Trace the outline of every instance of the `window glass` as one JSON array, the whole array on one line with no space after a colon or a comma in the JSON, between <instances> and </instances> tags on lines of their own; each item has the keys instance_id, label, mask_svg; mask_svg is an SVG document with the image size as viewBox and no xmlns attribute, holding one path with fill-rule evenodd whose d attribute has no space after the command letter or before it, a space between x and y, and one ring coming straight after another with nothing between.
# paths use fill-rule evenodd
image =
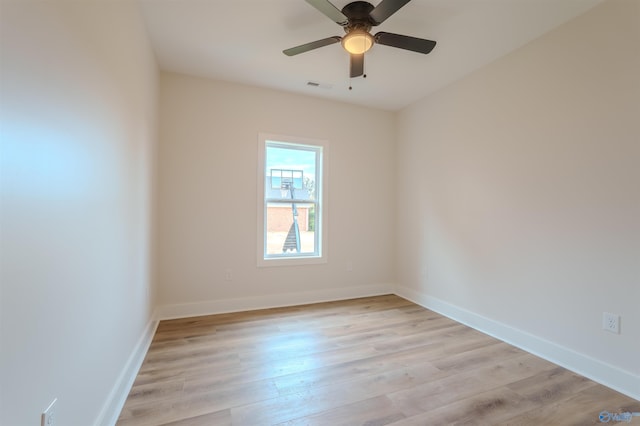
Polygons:
<instances>
[{"instance_id":1,"label":"window glass","mask_svg":"<svg viewBox=\"0 0 640 426\"><path fill-rule=\"evenodd\" d=\"M279 140L285 138L271 138L265 137L260 140L263 150L261 157L260 177L263 181L261 234L263 245L259 260L290 259L305 259L322 258L322 230L323 226L322 201L322 180L323 146Z\"/></svg>"}]
</instances>

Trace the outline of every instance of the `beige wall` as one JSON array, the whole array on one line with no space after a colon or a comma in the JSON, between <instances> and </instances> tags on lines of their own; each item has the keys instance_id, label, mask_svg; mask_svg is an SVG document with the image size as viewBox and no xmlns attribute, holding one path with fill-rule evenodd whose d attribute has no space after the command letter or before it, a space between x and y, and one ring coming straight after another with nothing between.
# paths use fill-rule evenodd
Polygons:
<instances>
[{"instance_id":1,"label":"beige wall","mask_svg":"<svg viewBox=\"0 0 640 426\"><path fill-rule=\"evenodd\" d=\"M138 12L132 2L1 1L0 8L0 141L1 181L0 276L1 280L0 339L0 425L40 425L40 413L57 396L57 425L82 426L111 422L109 408L118 380L150 319L153 302L150 264L153 161L156 127L157 71Z\"/></svg>"},{"instance_id":2,"label":"beige wall","mask_svg":"<svg viewBox=\"0 0 640 426\"><path fill-rule=\"evenodd\" d=\"M163 73L161 80L159 172L159 296L161 305L200 303L233 299L256 298L268 304L288 303L285 295L304 294L307 300L342 295L352 291L359 293L391 284L394 280L395 220L394 190L395 186L394 117L391 113L258 88L167 73ZM329 184L328 188L329 216L328 263L301 267L256 267L257 233L256 225L258 136L261 132L329 141ZM225 281L227 269L232 271L232 281ZM233 309L235 305L223 305L219 309ZM349 261L353 270L347 271Z\"/></svg>"},{"instance_id":3,"label":"beige wall","mask_svg":"<svg viewBox=\"0 0 640 426\"><path fill-rule=\"evenodd\" d=\"M633 0L612 0L439 92L401 111L398 124L398 203L405 201L412 207L398 210L397 266L400 291L441 306L449 306L521 331L540 343L546 341L575 353L574 368L594 360L637 379L626 389L640 395L640 89L640 2ZM622 335L614 335L601 330L603 310L622 315Z\"/></svg>"}]
</instances>

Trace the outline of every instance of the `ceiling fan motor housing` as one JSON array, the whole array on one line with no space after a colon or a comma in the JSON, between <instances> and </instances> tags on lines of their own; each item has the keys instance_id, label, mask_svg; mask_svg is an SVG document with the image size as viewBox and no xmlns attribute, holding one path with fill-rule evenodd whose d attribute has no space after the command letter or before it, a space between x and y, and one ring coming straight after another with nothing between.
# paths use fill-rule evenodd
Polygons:
<instances>
[{"instance_id":1,"label":"ceiling fan motor housing","mask_svg":"<svg viewBox=\"0 0 640 426\"><path fill-rule=\"evenodd\" d=\"M378 25L370 16L371 11L373 11L374 7L373 5L365 1L356 1L348 4L340 11L350 20L344 27L345 32L348 33L354 30L359 30L369 32L372 26Z\"/></svg>"}]
</instances>

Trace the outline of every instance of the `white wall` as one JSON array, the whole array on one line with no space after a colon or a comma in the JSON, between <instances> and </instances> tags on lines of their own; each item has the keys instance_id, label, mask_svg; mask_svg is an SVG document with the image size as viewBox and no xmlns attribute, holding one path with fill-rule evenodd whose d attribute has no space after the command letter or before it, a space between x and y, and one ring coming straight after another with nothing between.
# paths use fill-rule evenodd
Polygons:
<instances>
[{"instance_id":1,"label":"white wall","mask_svg":"<svg viewBox=\"0 0 640 426\"><path fill-rule=\"evenodd\" d=\"M394 115L390 113L275 91L166 73L161 74L159 176L159 299L163 316L183 315L297 303L391 291L395 273L395 210L394 200L395 176ZM329 216L328 263L301 267L258 267L256 258L257 162L259 132L325 140L329 140ZM225 281L226 269L232 269L233 281ZM353 271L347 272L347 262L352 262ZM178 308L166 305L187 304Z\"/></svg>"},{"instance_id":2,"label":"white wall","mask_svg":"<svg viewBox=\"0 0 640 426\"><path fill-rule=\"evenodd\" d=\"M112 398L126 384L119 379L149 323L153 301L151 267L153 155L156 135L157 71L137 9L132 2L2 1L0 15L1 87L0 91L1 219L1 300L0 365L1 399L0 425L40 425L40 413L57 396L57 425L84 426L110 422Z\"/></svg>"},{"instance_id":3,"label":"white wall","mask_svg":"<svg viewBox=\"0 0 640 426\"><path fill-rule=\"evenodd\" d=\"M633 0L610 0L528 45L399 113L398 172L398 203L405 202L408 207L398 209L398 264L399 292L450 313L456 313L503 334L511 333L526 344L556 353L566 363L640 398L640 54L640 2ZM614 335L601 330L603 310L622 315L622 334Z\"/></svg>"}]
</instances>

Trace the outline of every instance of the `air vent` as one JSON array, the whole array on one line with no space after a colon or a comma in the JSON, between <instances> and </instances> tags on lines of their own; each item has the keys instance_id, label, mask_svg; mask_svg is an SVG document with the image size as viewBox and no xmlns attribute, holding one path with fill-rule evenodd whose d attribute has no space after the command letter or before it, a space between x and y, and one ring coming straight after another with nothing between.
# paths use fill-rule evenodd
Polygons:
<instances>
[{"instance_id":1,"label":"air vent","mask_svg":"<svg viewBox=\"0 0 640 426\"><path fill-rule=\"evenodd\" d=\"M332 87L332 85L313 81L309 81L305 84L308 86L321 88L326 89L331 89Z\"/></svg>"}]
</instances>

